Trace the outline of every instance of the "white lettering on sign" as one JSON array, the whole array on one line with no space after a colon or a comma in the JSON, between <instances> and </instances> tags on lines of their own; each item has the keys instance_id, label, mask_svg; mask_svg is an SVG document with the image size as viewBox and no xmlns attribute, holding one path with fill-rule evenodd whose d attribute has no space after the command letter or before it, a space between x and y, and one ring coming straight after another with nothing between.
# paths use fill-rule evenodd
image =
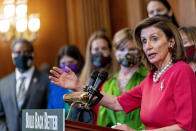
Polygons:
<instances>
[{"instance_id":1,"label":"white lettering on sign","mask_svg":"<svg viewBox=\"0 0 196 131\"><path fill-rule=\"evenodd\" d=\"M30 129L34 128L34 115L29 115L27 111L26 113L26 128L30 128Z\"/></svg>"},{"instance_id":2,"label":"white lettering on sign","mask_svg":"<svg viewBox=\"0 0 196 131\"><path fill-rule=\"evenodd\" d=\"M26 128L32 129L45 130L58 130L58 116L54 115L48 115L47 112L44 112L44 115L39 115L36 111L34 115L29 115L27 111L26 113Z\"/></svg>"}]
</instances>

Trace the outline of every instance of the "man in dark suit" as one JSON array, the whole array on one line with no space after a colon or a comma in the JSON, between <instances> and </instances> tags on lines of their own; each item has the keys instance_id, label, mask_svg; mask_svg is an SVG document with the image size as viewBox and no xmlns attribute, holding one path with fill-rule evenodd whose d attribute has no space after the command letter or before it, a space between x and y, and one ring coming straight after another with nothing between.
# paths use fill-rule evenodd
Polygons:
<instances>
[{"instance_id":1,"label":"man in dark suit","mask_svg":"<svg viewBox=\"0 0 196 131\"><path fill-rule=\"evenodd\" d=\"M33 65L33 53L34 51L32 43L24 39L20 38L21 39L18 39L13 42L11 47L12 55L13 62L16 67L15 71L11 74L0 80L0 131L21 131L22 123L22 109L45 109L47 105L48 97L49 85L49 81L48 76L42 73L36 69Z\"/></svg>"}]
</instances>

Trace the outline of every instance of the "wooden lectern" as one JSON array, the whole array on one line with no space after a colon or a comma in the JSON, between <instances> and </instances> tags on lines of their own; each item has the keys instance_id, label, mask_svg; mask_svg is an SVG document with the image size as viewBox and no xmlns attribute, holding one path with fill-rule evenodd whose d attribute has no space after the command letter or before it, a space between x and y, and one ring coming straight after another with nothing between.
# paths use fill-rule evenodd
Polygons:
<instances>
[{"instance_id":1,"label":"wooden lectern","mask_svg":"<svg viewBox=\"0 0 196 131\"><path fill-rule=\"evenodd\" d=\"M91 124L80 122L76 121L66 120L65 125L65 131L121 131L119 130L118 130L110 128L98 126Z\"/></svg>"}]
</instances>

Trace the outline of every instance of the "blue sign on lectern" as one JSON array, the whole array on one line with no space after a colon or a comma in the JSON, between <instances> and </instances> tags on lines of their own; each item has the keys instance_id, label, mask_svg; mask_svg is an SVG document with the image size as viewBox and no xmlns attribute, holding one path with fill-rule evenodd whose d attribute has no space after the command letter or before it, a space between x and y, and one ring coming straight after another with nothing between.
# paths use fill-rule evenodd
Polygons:
<instances>
[{"instance_id":1,"label":"blue sign on lectern","mask_svg":"<svg viewBox=\"0 0 196 131\"><path fill-rule=\"evenodd\" d=\"M24 109L26 110L22 110L22 131L65 131L65 110L63 109Z\"/></svg>"}]
</instances>

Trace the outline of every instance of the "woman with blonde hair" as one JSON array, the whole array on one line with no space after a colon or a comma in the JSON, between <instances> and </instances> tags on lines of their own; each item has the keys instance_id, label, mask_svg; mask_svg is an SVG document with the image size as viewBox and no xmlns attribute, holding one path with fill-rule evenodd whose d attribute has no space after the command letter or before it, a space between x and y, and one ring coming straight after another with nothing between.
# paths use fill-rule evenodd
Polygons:
<instances>
[{"instance_id":1,"label":"woman with blonde hair","mask_svg":"<svg viewBox=\"0 0 196 131\"><path fill-rule=\"evenodd\" d=\"M120 70L111 78L104 83L102 90L102 92L116 96L120 96L123 93L133 89L136 86L146 77L147 73L147 71L141 63L141 51L137 47L133 37L133 31L129 28L124 28L119 31L114 35L113 42L113 47L115 54L117 60L120 65ZM101 126L105 126L110 127L117 124L117 123L126 124L130 126L132 128L138 130L145 129L145 127L142 123L140 119L140 109L135 110L126 115L126 113L122 111L116 112L106 108L102 106L100 106L98 114L98 117L97 124Z\"/></svg>"},{"instance_id":2,"label":"woman with blonde hair","mask_svg":"<svg viewBox=\"0 0 196 131\"><path fill-rule=\"evenodd\" d=\"M85 63L82 71L80 77L80 82L84 84L85 85L87 85L89 81L91 73L95 70L99 71L100 72L104 70L108 72L110 77L117 71L118 67L118 65L114 58L112 49L112 45L110 40L105 31L103 30L97 30L99 31L95 31L89 38L86 50L86 54ZM97 104L91 111L87 110L73 109L75 110L75 114L73 117L74 119L85 122L90 123L96 123L96 118L92 116L97 116L92 114L95 113L96 115L99 107Z\"/></svg>"},{"instance_id":3,"label":"woman with blonde hair","mask_svg":"<svg viewBox=\"0 0 196 131\"><path fill-rule=\"evenodd\" d=\"M95 70L101 71L106 69L109 74L109 77L113 75L116 71L118 68L118 67L115 60L113 55L112 46L111 42L109 38L104 30L99 30L95 32L89 37L88 44L87 43L85 62L84 67L81 73L80 80L83 84L87 84L89 80L91 73Z\"/></svg>"}]
</instances>

